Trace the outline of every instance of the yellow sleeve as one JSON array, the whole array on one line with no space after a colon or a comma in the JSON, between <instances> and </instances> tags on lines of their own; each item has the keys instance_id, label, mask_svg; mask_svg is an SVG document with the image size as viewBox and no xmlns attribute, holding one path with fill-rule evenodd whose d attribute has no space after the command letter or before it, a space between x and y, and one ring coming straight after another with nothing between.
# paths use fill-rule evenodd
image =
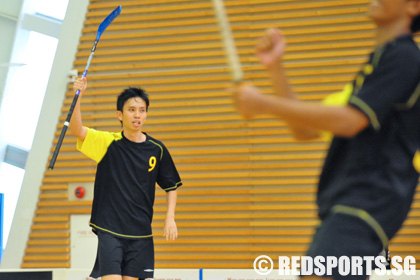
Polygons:
<instances>
[{"instance_id":1,"label":"yellow sleeve","mask_svg":"<svg viewBox=\"0 0 420 280\"><path fill-rule=\"evenodd\" d=\"M417 150L413 159L413 164L418 173L420 173L420 150Z\"/></svg>"},{"instance_id":2,"label":"yellow sleeve","mask_svg":"<svg viewBox=\"0 0 420 280\"><path fill-rule=\"evenodd\" d=\"M77 150L81 151L84 154L91 159L99 163L105 155L107 151L110 144L114 141L121 137L121 133L112 133L103 131L99 131L94 129L88 128L87 134L83 142L77 139Z\"/></svg>"},{"instance_id":3,"label":"yellow sleeve","mask_svg":"<svg viewBox=\"0 0 420 280\"><path fill-rule=\"evenodd\" d=\"M351 84L347 84L343 90L343 91L336 93L331 94L325 98L322 102L323 105L328 106L345 106L348 102L353 91L353 85ZM333 137L333 133L326 131L320 131L320 134L321 138L327 141L331 141Z\"/></svg>"}]
</instances>

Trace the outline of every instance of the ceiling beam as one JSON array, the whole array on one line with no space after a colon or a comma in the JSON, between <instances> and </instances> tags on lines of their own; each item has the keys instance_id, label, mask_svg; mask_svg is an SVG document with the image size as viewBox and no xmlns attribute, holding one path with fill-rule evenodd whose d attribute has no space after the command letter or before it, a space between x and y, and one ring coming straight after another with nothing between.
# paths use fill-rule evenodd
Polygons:
<instances>
[{"instance_id":1,"label":"ceiling beam","mask_svg":"<svg viewBox=\"0 0 420 280\"><path fill-rule=\"evenodd\" d=\"M18 18L15 16L10 15L0 12L0 17L3 18L13 21L17 22Z\"/></svg>"},{"instance_id":2,"label":"ceiling beam","mask_svg":"<svg viewBox=\"0 0 420 280\"><path fill-rule=\"evenodd\" d=\"M22 28L28 30L37 32L46 35L56 38L58 38L60 33L62 22L61 20L39 14L25 14L22 23Z\"/></svg>"}]
</instances>

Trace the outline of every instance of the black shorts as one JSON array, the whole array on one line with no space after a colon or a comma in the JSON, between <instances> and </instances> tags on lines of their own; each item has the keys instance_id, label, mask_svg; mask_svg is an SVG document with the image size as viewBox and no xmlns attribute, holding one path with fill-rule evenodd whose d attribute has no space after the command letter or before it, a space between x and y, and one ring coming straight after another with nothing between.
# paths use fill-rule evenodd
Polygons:
<instances>
[{"instance_id":1,"label":"black shorts","mask_svg":"<svg viewBox=\"0 0 420 280\"><path fill-rule=\"evenodd\" d=\"M111 234L97 230L98 240L98 248L97 255L94 267L91 273L90 277L95 278L113 274L138 278L142 279L153 278L154 274L154 248L153 237L150 237L138 239L131 239L119 238Z\"/></svg>"},{"instance_id":2,"label":"black shorts","mask_svg":"<svg viewBox=\"0 0 420 280\"><path fill-rule=\"evenodd\" d=\"M333 256L337 258L344 256L351 258L351 256L359 256L357 257L372 256L376 258L383 248L383 244L374 230L363 220L357 217L349 215L337 213L338 214L332 214L325 218L317 230L307 253L307 256L314 258L317 256L322 256L325 258L328 256ZM332 275L324 275L336 279L367 280L365 268L363 265L363 275L340 275L338 268L332 269ZM373 264L372 273L375 266Z\"/></svg>"}]
</instances>

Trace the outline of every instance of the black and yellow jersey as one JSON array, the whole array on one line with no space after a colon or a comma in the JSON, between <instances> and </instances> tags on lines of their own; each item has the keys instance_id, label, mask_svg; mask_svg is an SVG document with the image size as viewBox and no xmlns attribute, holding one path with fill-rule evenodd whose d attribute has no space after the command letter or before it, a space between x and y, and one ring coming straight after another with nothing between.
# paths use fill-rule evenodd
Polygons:
<instances>
[{"instance_id":1,"label":"black and yellow jersey","mask_svg":"<svg viewBox=\"0 0 420 280\"><path fill-rule=\"evenodd\" d=\"M85 141L77 141L77 149L98 163L95 180L94 193L90 224L94 231L99 230L124 238L143 238L152 236L151 224L153 216L153 207L155 196L155 190L156 182L165 191L175 190L182 185L181 180L168 150L162 143L146 134L146 140L140 143L132 142L125 137L123 132L113 133L88 129Z\"/></svg>"},{"instance_id":2,"label":"black and yellow jersey","mask_svg":"<svg viewBox=\"0 0 420 280\"><path fill-rule=\"evenodd\" d=\"M323 105L330 106L344 106L348 105L349 101L350 98L353 91L353 85L351 84L347 84L342 91L334 93L329 95L323 100L322 101ZM419 148L415 154L412 161L414 168L418 171L416 172L420 173L420 146ZM324 131L320 131L320 137L325 140L330 142L333 138L333 134L330 132Z\"/></svg>"},{"instance_id":3,"label":"black and yellow jersey","mask_svg":"<svg viewBox=\"0 0 420 280\"><path fill-rule=\"evenodd\" d=\"M376 49L370 56L368 61L362 68L351 85L346 87L338 101L354 107L366 115L370 123L368 127L353 137L333 137L320 179L317 199L320 218L326 217L330 212L339 212L360 217L370 224L381 237L384 244L392 237L401 226L410 208L419 178L419 174L416 170L420 145L420 51L412 36L407 35L398 38ZM335 103L329 100L325 102Z\"/></svg>"}]
</instances>

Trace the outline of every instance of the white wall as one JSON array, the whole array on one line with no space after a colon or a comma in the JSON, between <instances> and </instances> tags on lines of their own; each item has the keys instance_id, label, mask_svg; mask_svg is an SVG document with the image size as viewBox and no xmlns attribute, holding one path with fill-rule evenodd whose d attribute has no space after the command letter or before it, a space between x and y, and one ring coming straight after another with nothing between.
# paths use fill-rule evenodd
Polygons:
<instances>
[{"instance_id":1,"label":"white wall","mask_svg":"<svg viewBox=\"0 0 420 280\"><path fill-rule=\"evenodd\" d=\"M63 102L64 96L66 89L66 78L67 74L72 67L73 61L75 56L89 1L87 0L70 0L68 6L67 13L62 25L56 55L52 69L32 147L27 159L25 176L23 182L12 226L9 237L0 267L14 269L20 268L31 226L38 198L39 188L41 185L44 172L46 168L58 119Z\"/></svg>"},{"instance_id":2,"label":"white wall","mask_svg":"<svg viewBox=\"0 0 420 280\"><path fill-rule=\"evenodd\" d=\"M0 106L2 101L4 88L8 70L8 66L1 66L3 64L7 64L11 62L11 56L17 25L18 20L22 6L22 0L16 0L12 1L8 0L0 0L0 32L2 40L1 39L0 55ZM1 136L0 137L0 162L3 161L5 150L6 145Z\"/></svg>"}]
</instances>

